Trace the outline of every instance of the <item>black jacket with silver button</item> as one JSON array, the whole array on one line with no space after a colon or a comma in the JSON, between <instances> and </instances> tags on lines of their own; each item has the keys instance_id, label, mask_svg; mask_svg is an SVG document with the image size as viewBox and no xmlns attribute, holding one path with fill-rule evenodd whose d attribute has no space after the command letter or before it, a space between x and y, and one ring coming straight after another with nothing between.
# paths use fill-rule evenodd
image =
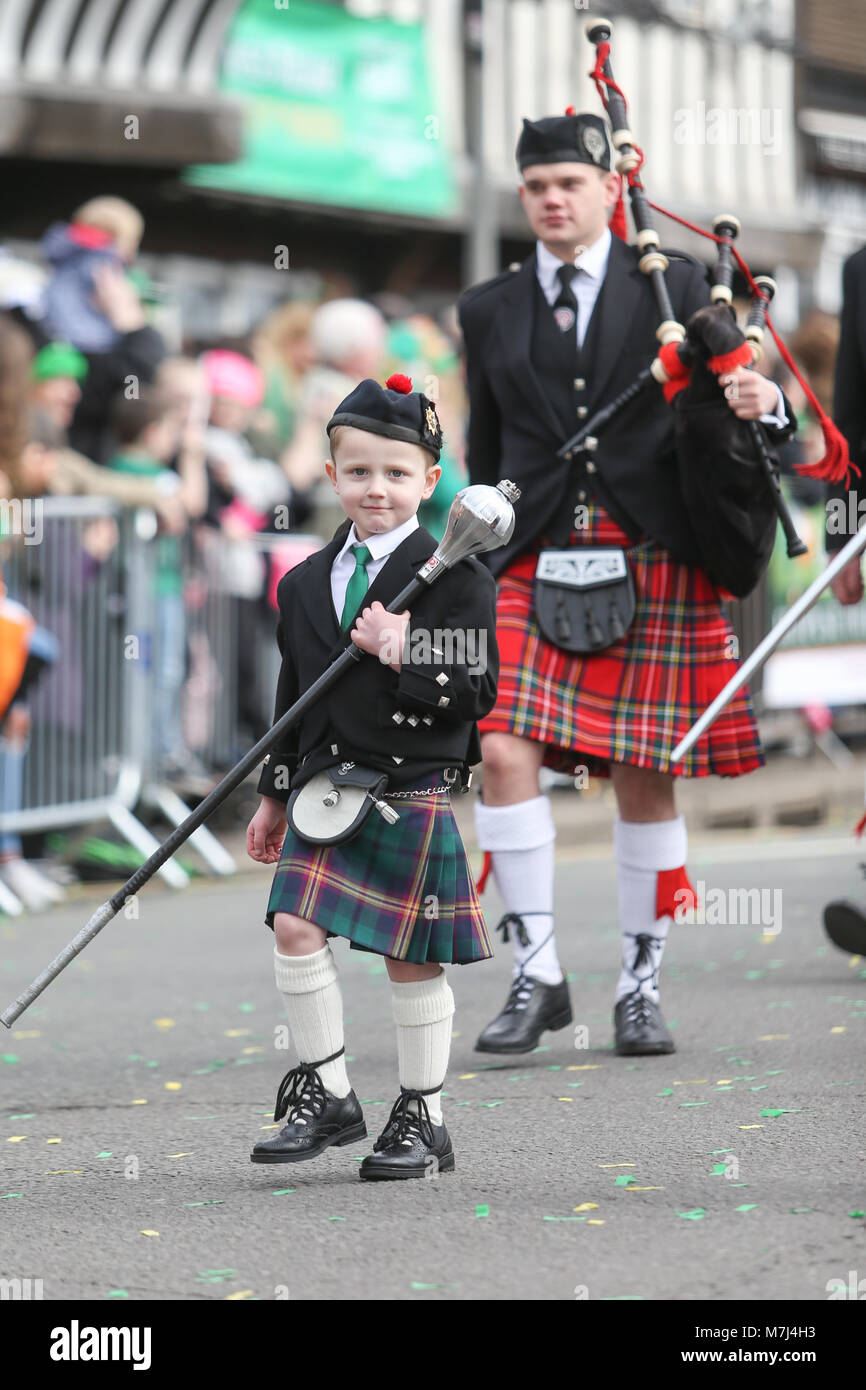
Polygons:
<instances>
[{"instance_id":1,"label":"black jacket with silver button","mask_svg":"<svg viewBox=\"0 0 866 1390\"><path fill-rule=\"evenodd\" d=\"M411 612L409 651L431 660L409 660L398 673L371 655L363 656L265 758L257 789L260 793L287 802L291 790L327 766L352 761L389 772L392 786L404 785L432 773L481 761L477 723L495 704L499 664L495 630L495 584L486 566L471 558L444 572L417 601ZM332 602L330 574L350 526L345 522L328 545L287 573L279 583L277 639L282 656L274 712L274 724L351 641L350 630L342 634ZM431 534L419 526L392 553L361 602L361 610L377 599L387 606L412 579L437 546ZM460 633L473 632L475 645L463 648ZM422 627L430 633L430 642L416 640Z\"/></svg>"}]
</instances>

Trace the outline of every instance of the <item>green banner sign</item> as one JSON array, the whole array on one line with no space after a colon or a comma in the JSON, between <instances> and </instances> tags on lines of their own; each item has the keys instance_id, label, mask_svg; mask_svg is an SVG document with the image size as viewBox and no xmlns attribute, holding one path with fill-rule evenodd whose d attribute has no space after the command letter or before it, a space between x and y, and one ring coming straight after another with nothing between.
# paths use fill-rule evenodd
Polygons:
<instances>
[{"instance_id":1,"label":"green banner sign","mask_svg":"<svg viewBox=\"0 0 866 1390\"><path fill-rule=\"evenodd\" d=\"M238 12L227 41L219 87L243 101L245 108L244 155L232 164L193 166L184 177L191 183L308 202L386 210L403 214L442 216L454 211L455 191L448 153L431 89L424 26L356 17L337 5L306 0L245 0Z\"/></svg>"}]
</instances>

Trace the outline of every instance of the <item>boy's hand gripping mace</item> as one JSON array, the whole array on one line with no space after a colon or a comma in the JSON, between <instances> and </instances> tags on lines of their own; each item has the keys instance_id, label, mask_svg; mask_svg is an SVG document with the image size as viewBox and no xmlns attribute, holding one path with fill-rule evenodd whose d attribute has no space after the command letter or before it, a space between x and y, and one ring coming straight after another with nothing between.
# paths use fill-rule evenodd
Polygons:
<instances>
[{"instance_id":1,"label":"boy's hand gripping mace","mask_svg":"<svg viewBox=\"0 0 866 1390\"><path fill-rule=\"evenodd\" d=\"M366 652L353 642L344 649L325 671L253 747L111 898L103 903L73 939L0 1016L0 1022L9 1027L83 948L87 945L219 805L233 789L239 785L278 741ZM391 603L387 611L399 613L414 602L445 571L464 559L500 547L512 537L515 522L513 506L521 491L507 479L494 486L472 485L460 491L452 503L445 536L415 577Z\"/></svg>"}]
</instances>

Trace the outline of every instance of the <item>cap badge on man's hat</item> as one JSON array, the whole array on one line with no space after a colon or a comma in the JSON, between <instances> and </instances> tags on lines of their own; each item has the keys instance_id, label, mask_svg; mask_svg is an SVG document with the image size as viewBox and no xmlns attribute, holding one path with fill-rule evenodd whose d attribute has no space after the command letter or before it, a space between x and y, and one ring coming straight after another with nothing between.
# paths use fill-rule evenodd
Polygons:
<instances>
[{"instance_id":1,"label":"cap badge on man's hat","mask_svg":"<svg viewBox=\"0 0 866 1390\"><path fill-rule=\"evenodd\" d=\"M601 164L607 153L607 144L601 132L592 126L586 126L582 132L583 144L594 163Z\"/></svg>"}]
</instances>

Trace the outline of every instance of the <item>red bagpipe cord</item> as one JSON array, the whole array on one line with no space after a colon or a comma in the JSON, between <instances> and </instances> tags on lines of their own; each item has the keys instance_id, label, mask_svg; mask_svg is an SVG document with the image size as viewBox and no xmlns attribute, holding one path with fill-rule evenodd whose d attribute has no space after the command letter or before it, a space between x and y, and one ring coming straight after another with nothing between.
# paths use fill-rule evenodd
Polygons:
<instances>
[{"instance_id":1,"label":"red bagpipe cord","mask_svg":"<svg viewBox=\"0 0 866 1390\"><path fill-rule=\"evenodd\" d=\"M862 836L864 829L866 829L866 810L854 829L854 834L859 837Z\"/></svg>"},{"instance_id":2,"label":"red bagpipe cord","mask_svg":"<svg viewBox=\"0 0 866 1390\"><path fill-rule=\"evenodd\" d=\"M849 488L851 471L860 477L860 469L851 461L846 440L832 419L826 414L816 396L804 379L767 313L766 322L781 357L802 388L813 413L821 425L826 451L823 457L812 463L795 464L794 469L798 474L822 479ZM610 51L610 43L602 43L598 45L595 67L590 73L606 111L608 107L605 88L618 93L627 112L626 98L617 84L602 71ZM719 243L723 238L646 199L649 207L701 236ZM629 187L638 187L645 191L639 176L645 155L638 145L632 144L639 162L626 176ZM752 293L761 295L749 268L732 242L731 251ZM624 238L624 214L621 194L617 211L622 214L622 231L611 222L611 229ZM672 390L664 389L668 401L687 383L684 379L677 385L671 382ZM668 365L661 351L661 357L666 370ZM731 368L720 367L721 372Z\"/></svg>"},{"instance_id":3,"label":"red bagpipe cord","mask_svg":"<svg viewBox=\"0 0 866 1390\"><path fill-rule=\"evenodd\" d=\"M681 914L686 910L696 910L698 905L696 892L688 877L685 865L671 870L657 871L656 919L669 915L676 921L681 920Z\"/></svg>"}]
</instances>

